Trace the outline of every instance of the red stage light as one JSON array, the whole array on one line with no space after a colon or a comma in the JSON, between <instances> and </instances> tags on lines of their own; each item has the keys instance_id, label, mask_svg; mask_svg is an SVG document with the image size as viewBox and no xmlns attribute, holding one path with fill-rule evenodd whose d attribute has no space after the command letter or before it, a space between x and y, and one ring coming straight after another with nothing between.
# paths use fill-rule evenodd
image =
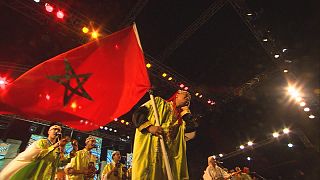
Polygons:
<instances>
[{"instance_id":1,"label":"red stage light","mask_svg":"<svg viewBox=\"0 0 320 180\"><path fill-rule=\"evenodd\" d=\"M5 88L8 83L8 81L6 77L1 77L0 75L0 89L5 89Z\"/></svg>"},{"instance_id":2,"label":"red stage light","mask_svg":"<svg viewBox=\"0 0 320 180\"><path fill-rule=\"evenodd\" d=\"M46 3L45 6L46 11L51 13L52 11L53 13L53 8L54 10L53 6L49 5L51 4Z\"/></svg>"},{"instance_id":3,"label":"red stage light","mask_svg":"<svg viewBox=\"0 0 320 180\"><path fill-rule=\"evenodd\" d=\"M64 14L60 9L56 14L57 18L62 19L63 19L64 15Z\"/></svg>"}]
</instances>

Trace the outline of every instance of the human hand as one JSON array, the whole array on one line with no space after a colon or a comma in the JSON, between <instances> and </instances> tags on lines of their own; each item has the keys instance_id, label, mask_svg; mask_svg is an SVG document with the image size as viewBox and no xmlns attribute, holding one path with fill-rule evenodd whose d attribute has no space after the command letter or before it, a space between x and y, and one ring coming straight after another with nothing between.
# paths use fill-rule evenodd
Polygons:
<instances>
[{"instance_id":1,"label":"human hand","mask_svg":"<svg viewBox=\"0 0 320 180\"><path fill-rule=\"evenodd\" d=\"M185 106L181 107L181 110L184 111L189 111L189 106Z\"/></svg>"},{"instance_id":2,"label":"human hand","mask_svg":"<svg viewBox=\"0 0 320 180\"><path fill-rule=\"evenodd\" d=\"M147 130L152 134L158 136L162 134L163 133L163 129L159 126L154 126L152 125L148 127Z\"/></svg>"}]
</instances>

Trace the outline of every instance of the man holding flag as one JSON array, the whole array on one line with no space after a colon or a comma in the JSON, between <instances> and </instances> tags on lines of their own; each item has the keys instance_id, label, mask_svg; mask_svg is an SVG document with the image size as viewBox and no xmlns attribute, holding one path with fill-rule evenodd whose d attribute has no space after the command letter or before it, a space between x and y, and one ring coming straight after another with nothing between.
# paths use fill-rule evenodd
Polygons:
<instances>
[{"instance_id":1,"label":"man holding flag","mask_svg":"<svg viewBox=\"0 0 320 180\"><path fill-rule=\"evenodd\" d=\"M152 99L140 107L133 115L133 122L137 129L136 130L134 143L132 167L132 179L135 180L160 179L171 179L167 176L172 173L172 179L177 180L189 179L186 155L186 146L185 133L196 131L197 124L192 117L189 107L191 98L191 95L186 91L179 90L168 100L165 100L159 97L155 97L155 105L158 112L160 123L156 126L155 112L152 106ZM168 174L168 167L165 163L164 156L161 152L165 150L166 151L171 169ZM160 148L160 138L163 138L165 149Z\"/></svg>"}]
</instances>

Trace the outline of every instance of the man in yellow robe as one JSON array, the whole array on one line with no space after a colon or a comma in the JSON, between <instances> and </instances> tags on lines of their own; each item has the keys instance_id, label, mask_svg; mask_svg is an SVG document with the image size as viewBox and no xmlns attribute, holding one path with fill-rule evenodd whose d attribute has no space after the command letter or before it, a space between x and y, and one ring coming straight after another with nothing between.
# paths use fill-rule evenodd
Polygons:
<instances>
[{"instance_id":1,"label":"man in yellow robe","mask_svg":"<svg viewBox=\"0 0 320 180\"><path fill-rule=\"evenodd\" d=\"M96 147L96 141L95 137L91 136L90 136L85 140L86 145L84 149L77 151L75 157L72 158L70 163L65 167L65 171L68 176L68 180L93 180L96 171L95 166L97 159L94 155L92 155L90 151L94 148Z\"/></svg>"},{"instance_id":2,"label":"man in yellow robe","mask_svg":"<svg viewBox=\"0 0 320 180\"><path fill-rule=\"evenodd\" d=\"M0 175L0 179L12 180L19 179L35 179L39 180L44 179L48 180L54 178L59 159L57 156L59 151L57 147L59 146L59 142L57 142L57 138L61 133L61 127L57 125L49 127L48 134L48 139L41 139L34 142L23 152L21 153L14 159L1 171ZM31 164L37 162L35 165Z\"/></svg>"},{"instance_id":3,"label":"man in yellow robe","mask_svg":"<svg viewBox=\"0 0 320 180\"><path fill-rule=\"evenodd\" d=\"M155 126L156 123L153 110L151 105L151 101L147 102L138 109L134 114L132 119L136 129L133 152L132 171L132 180L150 180L159 179L163 180L168 179L166 172L165 166L161 151L159 135L163 136L173 177L174 180L189 179L186 155L186 146L185 133L194 132L197 126L197 124L192 117L189 107L191 96L187 91L180 90L167 101L159 97L155 97L155 103L159 113L160 126Z\"/></svg>"},{"instance_id":4,"label":"man in yellow robe","mask_svg":"<svg viewBox=\"0 0 320 180\"><path fill-rule=\"evenodd\" d=\"M102 173L102 177L101 180L121 180L126 179L126 172L123 172L124 164L120 163L121 157L121 155L119 151L114 151L112 154L112 162L107 164L104 168Z\"/></svg>"}]
</instances>

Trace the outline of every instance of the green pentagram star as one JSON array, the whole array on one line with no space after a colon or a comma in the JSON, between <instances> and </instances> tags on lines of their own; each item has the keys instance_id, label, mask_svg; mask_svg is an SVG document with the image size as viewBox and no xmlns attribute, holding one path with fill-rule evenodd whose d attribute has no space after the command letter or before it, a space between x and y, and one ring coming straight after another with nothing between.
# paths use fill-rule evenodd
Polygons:
<instances>
[{"instance_id":1,"label":"green pentagram star","mask_svg":"<svg viewBox=\"0 0 320 180\"><path fill-rule=\"evenodd\" d=\"M58 75L48 76L48 79L52 80L64 86L65 87L64 96L63 102L64 106L68 104L74 94L85 98L91 100L93 100L83 87L83 85L89 78L92 74L91 73L83 74L76 74L67 59L64 60L65 65L65 69L66 73L63 75ZM75 88L71 86L70 81L70 80L74 78L76 80L77 84L77 85Z\"/></svg>"}]
</instances>

